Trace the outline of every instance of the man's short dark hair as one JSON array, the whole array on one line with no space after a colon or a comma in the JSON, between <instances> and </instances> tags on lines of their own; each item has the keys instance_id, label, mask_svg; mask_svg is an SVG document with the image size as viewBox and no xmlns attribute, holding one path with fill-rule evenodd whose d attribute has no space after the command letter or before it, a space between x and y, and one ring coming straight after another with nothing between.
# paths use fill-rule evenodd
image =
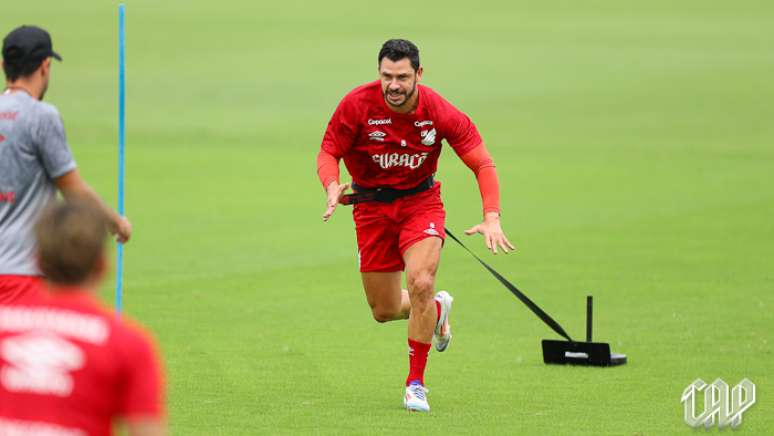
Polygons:
<instances>
[{"instance_id":1,"label":"man's short dark hair","mask_svg":"<svg viewBox=\"0 0 774 436\"><path fill-rule=\"evenodd\" d=\"M37 240L38 260L41 271L48 280L58 285L80 285L94 272L104 253L107 230L107 222L104 214L93 201L84 199L70 199L68 201L50 206L42 215L35 228Z\"/></svg>"},{"instance_id":2,"label":"man's short dark hair","mask_svg":"<svg viewBox=\"0 0 774 436\"><path fill-rule=\"evenodd\" d=\"M390 39L383 44L378 56L378 60L379 66L385 57L394 62L400 61L405 58L409 58L412 68L416 71L420 68L419 50L415 44L410 41L403 39Z\"/></svg>"},{"instance_id":3,"label":"man's short dark hair","mask_svg":"<svg viewBox=\"0 0 774 436\"><path fill-rule=\"evenodd\" d=\"M21 78L27 77L33 74L38 69L45 59L46 58L38 60L18 63L5 61L3 63L3 68L7 81L12 82L16 81Z\"/></svg>"}]
</instances>

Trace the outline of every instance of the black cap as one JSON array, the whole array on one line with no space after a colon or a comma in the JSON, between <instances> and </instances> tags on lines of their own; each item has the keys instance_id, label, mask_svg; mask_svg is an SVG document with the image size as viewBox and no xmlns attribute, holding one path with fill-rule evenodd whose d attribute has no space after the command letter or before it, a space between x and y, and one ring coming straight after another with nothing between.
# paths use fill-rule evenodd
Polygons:
<instances>
[{"instance_id":1,"label":"black cap","mask_svg":"<svg viewBox=\"0 0 774 436\"><path fill-rule=\"evenodd\" d=\"M23 65L31 63L38 63L49 57L53 57L61 62L62 58L59 54L53 51L51 38L48 32L41 28L34 26L21 26L10 32L3 40L2 55L5 63L15 65Z\"/></svg>"}]
</instances>

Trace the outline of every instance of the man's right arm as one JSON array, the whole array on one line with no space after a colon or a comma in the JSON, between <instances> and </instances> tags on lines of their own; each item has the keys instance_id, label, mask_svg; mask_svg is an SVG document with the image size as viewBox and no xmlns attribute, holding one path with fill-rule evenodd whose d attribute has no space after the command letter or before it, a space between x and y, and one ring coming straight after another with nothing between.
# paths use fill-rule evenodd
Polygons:
<instances>
[{"instance_id":1,"label":"man's right arm","mask_svg":"<svg viewBox=\"0 0 774 436\"><path fill-rule=\"evenodd\" d=\"M123 243L128 241L131 235L131 225L125 217L121 217L105 204L84 180L80 177L68 143L66 137L62 120L57 110L52 105L42 104L34 118L33 135L36 151L46 173L54 182L58 189L66 199L77 198L85 198L97 204L104 213L108 221L111 232L117 236L117 240Z\"/></svg>"},{"instance_id":2,"label":"man's right arm","mask_svg":"<svg viewBox=\"0 0 774 436\"><path fill-rule=\"evenodd\" d=\"M327 201L327 207L322 220L327 221L332 215L340 199L346 190L350 187L349 183L339 185L339 161L353 145L356 135L354 108L353 103L345 97L338 106L327 126L317 158L317 173L323 187L326 191Z\"/></svg>"},{"instance_id":3,"label":"man's right arm","mask_svg":"<svg viewBox=\"0 0 774 436\"><path fill-rule=\"evenodd\" d=\"M99 206L108 220L110 232L115 235L118 242L125 243L130 239L132 230L131 224L126 217L120 216L111 208L105 204L99 196L81 177L77 169L73 169L65 174L57 177L54 181L58 189L67 200L81 198L88 200Z\"/></svg>"},{"instance_id":4,"label":"man's right arm","mask_svg":"<svg viewBox=\"0 0 774 436\"><path fill-rule=\"evenodd\" d=\"M320 151L317 158L318 170L318 176L326 191L327 199L327 208L323 215L323 220L327 222L332 215L341 198L344 193L350 186L350 184L339 185L339 158L326 151L323 146Z\"/></svg>"},{"instance_id":5,"label":"man's right arm","mask_svg":"<svg viewBox=\"0 0 774 436\"><path fill-rule=\"evenodd\" d=\"M323 146L317 156L317 174L324 188L326 188L333 182L339 183L339 163L340 157L338 157L325 150Z\"/></svg>"}]
</instances>

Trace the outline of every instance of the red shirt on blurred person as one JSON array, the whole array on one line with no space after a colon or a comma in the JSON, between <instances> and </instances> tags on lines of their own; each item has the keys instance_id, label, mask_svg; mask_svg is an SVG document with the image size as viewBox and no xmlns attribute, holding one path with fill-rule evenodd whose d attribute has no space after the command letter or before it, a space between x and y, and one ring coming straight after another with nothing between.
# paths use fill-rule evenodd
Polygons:
<instances>
[{"instance_id":1,"label":"red shirt on blurred person","mask_svg":"<svg viewBox=\"0 0 774 436\"><path fill-rule=\"evenodd\" d=\"M104 216L98 208L87 202L70 201L46 211L36 228L39 264L48 281L48 292L13 303L0 305L0 435L37 436L111 436L114 423L121 421L132 436L156 436L164 434L164 414L162 370L152 341L142 329L121 319L98 303L96 292L107 267L103 244L107 234Z\"/></svg>"}]
</instances>

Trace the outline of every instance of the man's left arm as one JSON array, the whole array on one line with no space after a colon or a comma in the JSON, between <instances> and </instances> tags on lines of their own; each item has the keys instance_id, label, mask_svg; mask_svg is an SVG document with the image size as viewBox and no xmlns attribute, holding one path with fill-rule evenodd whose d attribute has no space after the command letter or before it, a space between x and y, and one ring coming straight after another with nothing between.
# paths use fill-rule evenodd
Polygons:
<instances>
[{"instance_id":1,"label":"man's left arm","mask_svg":"<svg viewBox=\"0 0 774 436\"><path fill-rule=\"evenodd\" d=\"M482 222L465 231L468 236L478 233L483 235L487 248L497 255L499 246L505 254L515 249L503 232L500 222L500 200L499 185L494 163L491 156L485 146L476 126L469 117L441 97L438 101L439 121L447 141L457 154L476 176L482 200L484 218Z\"/></svg>"},{"instance_id":2,"label":"man's left arm","mask_svg":"<svg viewBox=\"0 0 774 436\"><path fill-rule=\"evenodd\" d=\"M479 233L484 236L486 246L496 255L498 251L498 246L506 253L515 249L502 230L500 222L500 205L499 184L494 163L485 145L482 143L460 157L463 161L474 173L477 180L482 201L484 218L482 223L476 225L465 231L468 236Z\"/></svg>"},{"instance_id":3,"label":"man's left arm","mask_svg":"<svg viewBox=\"0 0 774 436\"><path fill-rule=\"evenodd\" d=\"M129 436L162 436L166 434L166 426L165 385L162 364L154 341L141 330L134 330L140 334L132 335L124 344L124 349L131 358L125 364L122 380L122 389L118 391L118 417L125 426Z\"/></svg>"}]
</instances>

